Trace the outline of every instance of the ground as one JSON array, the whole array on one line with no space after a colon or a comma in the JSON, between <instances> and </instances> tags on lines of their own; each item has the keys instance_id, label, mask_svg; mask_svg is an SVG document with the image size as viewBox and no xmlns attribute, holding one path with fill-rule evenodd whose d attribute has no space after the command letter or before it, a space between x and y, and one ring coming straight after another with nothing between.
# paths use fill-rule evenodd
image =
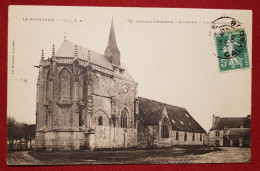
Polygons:
<instances>
[{"instance_id":1,"label":"ground","mask_svg":"<svg viewBox=\"0 0 260 171\"><path fill-rule=\"evenodd\" d=\"M250 162L251 158L251 148L222 147L217 150L202 149L190 149L171 147L173 148L155 149L138 149L118 150L114 151L110 150L88 151L78 151L56 152L35 151L31 151L13 152L7 154L7 161L9 165L61 165L84 164L169 164L192 163L239 163Z\"/></svg>"}]
</instances>

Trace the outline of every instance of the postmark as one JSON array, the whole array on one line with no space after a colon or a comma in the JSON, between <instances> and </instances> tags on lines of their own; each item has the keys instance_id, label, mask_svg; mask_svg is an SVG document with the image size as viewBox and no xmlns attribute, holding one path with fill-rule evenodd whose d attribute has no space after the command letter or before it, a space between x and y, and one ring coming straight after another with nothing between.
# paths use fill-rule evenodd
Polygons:
<instances>
[{"instance_id":1,"label":"postmark","mask_svg":"<svg viewBox=\"0 0 260 171\"><path fill-rule=\"evenodd\" d=\"M233 18L229 17L220 17L212 22L212 28L214 32L214 43L216 47L216 51L215 54L218 58L218 63L220 71L226 71L246 68L250 68L248 52L247 47L247 39L246 32L245 28L242 27L242 23L241 23Z\"/></svg>"}]
</instances>

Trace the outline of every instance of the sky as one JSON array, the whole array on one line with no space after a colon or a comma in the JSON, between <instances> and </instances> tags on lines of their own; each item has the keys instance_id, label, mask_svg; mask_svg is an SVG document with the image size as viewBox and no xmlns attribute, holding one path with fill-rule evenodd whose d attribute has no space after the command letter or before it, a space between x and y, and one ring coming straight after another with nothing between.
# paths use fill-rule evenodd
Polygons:
<instances>
[{"instance_id":1,"label":"sky","mask_svg":"<svg viewBox=\"0 0 260 171\"><path fill-rule=\"evenodd\" d=\"M251 67L252 51L252 12L245 10L213 10L197 9L143 8L67 7L39 6L9 6L8 43L8 115L13 116L20 122L35 123L36 96L36 86L38 74L38 69L33 66L39 65L42 49L44 49L45 59L51 56L52 46L54 44L57 52L66 35L66 39L103 54L107 45L111 21L113 15L117 44L121 54L121 61L125 63L135 81L138 82L138 92L139 96L178 106L185 107L197 122L207 131L212 127L212 115L223 117L244 117L251 113L251 68L224 72L219 72L218 59L214 54L216 47L212 34L211 22L222 16L229 16L241 22L246 31L247 37L247 45ZM157 23L157 21L168 21L163 23Z\"/></svg>"}]
</instances>

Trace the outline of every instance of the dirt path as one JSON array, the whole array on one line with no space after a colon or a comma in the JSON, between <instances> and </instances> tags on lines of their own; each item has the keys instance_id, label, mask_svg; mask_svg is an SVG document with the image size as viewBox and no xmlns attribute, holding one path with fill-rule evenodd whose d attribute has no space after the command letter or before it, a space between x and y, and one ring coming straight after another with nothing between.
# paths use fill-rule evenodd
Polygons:
<instances>
[{"instance_id":1,"label":"dirt path","mask_svg":"<svg viewBox=\"0 0 260 171\"><path fill-rule=\"evenodd\" d=\"M7 154L7 164L10 165L43 165L43 163L35 159L30 155L29 156L28 151L20 151L18 152L12 152Z\"/></svg>"},{"instance_id":2,"label":"dirt path","mask_svg":"<svg viewBox=\"0 0 260 171\"><path fill-rule=\"evenodd\" d=\"M184 164L191 163L189 164L202 163L245 163L250 162L251 158L251 149L249 148L243 148L229 147L225 147L221 148L220 146L221 151L213 151L209 153L203 154L191 154L180 156L176 156L168 157L170 156L161 157L157 157L153 158L149 157L143 158L142 161L144 161L148 163L152 163L155 161L159 164Z\"/></svg>"},{"instance_id":3,"label":"dirt path","mask_svg":"<svg viewBox=\"0 0 260 171\"><path fill-rule=\"evenodd\" d=\"M250 162L251 160L251 149L249 148L245 148L227 147L220 147L221 151L217 151L210 153L199 155L192 155L186 156L186 160L190 163L243 163ZM184 161L182 160L181 160L182 162Z\"/></svg>"}]
</instances>

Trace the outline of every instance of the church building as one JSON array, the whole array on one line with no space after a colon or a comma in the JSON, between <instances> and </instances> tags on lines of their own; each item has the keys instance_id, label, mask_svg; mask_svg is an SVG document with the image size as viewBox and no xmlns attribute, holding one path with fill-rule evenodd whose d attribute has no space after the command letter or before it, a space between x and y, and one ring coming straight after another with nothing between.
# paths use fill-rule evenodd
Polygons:
<instances>
[{"instance_id":1,"label":"church building","mask_svg":"<svg viewBox=\"0 0 260 171\"><path fill-rule=\"evenodd\" d=\"M39 66L39 74L37 84L36 119L36 148L43 148L47 150L55 150L53 149L66 150L104 148L148 147L156 143L160 146L171 146L181 144L187 144L192 145L197 144L202 145L202 139L205 132L191 116L182 108L183 112L177 114L175 109L173 112L171 106L163 106L157 111L146 113L143 111L152 106L147 106L143 103L150 103L140 97L143 105L139 105L138 89L138 85L131 76L125 64L120 61L120 52L117 45L114 27L112 19L108 44L103 55L65 39L60 48L56 51L53 44L52 57L45 59L43 50ZM152 142L144 138L139 138L146 132L150 122L157 120L153 125L158 125L155 132L162 137ZM183 141L178 141L175 136L178 136L180 140L184 137ZM183 121L178 121L180 116L184 118ZM190 139L192 137L191 143L184 142ZM160 118L155 112L161 112ZM185 123L187 126L180 125L181 122ZM143 112L140 115L139 110ZM180 123L176 124L173 121ZM176 141L173 142L174 137Z\"/></svg>"},{"instance_id":2,"label":"church building","mask_svg":"<svg viewBox=\"0 0 260 171\"><path fill-rule=\"evenodd\" d=\"M206 138L207 134L205 130L197 123L185 108L180 107L167 104L145 98L139 97L139 105L138 136L138 146L143 148L160 147L183 146L202 146L207 145Z\"/></svg>"}]
</instances>

